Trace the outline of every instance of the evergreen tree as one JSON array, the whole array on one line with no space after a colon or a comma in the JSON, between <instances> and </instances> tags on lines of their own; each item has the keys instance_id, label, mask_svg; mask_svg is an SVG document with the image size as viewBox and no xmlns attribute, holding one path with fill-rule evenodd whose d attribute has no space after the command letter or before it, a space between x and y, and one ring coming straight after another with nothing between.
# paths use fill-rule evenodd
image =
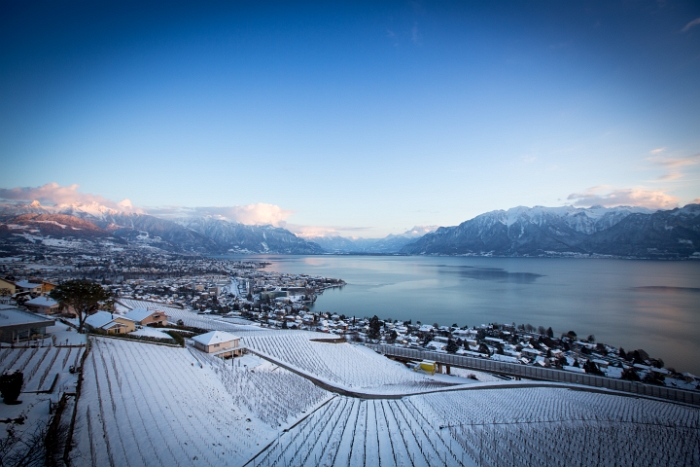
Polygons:
<instances>
[{"instance_id":1,"label":"evergreen tree","mask_svg":"<svg viewBox=\"0 0 700 467\"><path fill-rule=\"evenodd\" d=\"M95 283L85 280L69 280L60 284L49 293L50 297L60 303L63 308L69 307L76 313L79 323L78 332L82 332L85 320L89 315L98 311L101 302L105 302L111 297L111 293L103 288L100 284Z\"/></svg>"}]
</instances>

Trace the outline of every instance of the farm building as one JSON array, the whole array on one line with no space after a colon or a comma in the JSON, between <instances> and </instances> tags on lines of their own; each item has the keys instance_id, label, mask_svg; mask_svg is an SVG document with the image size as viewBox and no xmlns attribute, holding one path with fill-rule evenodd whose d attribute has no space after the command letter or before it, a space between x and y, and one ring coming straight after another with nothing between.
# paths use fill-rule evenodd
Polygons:
<instances>
[{"instance_id":1,"label":"farm building","mask_svg":"<svg viewBox=\"0 0 700 467\"><path fill-rule=\"evenodd\" d=\"M87 317L85 323L90 329L106 331L109 334L125 334L135 331L135 322L122 316L116 316L111 313L100 311Z\"/></svg>"},{"instance_id":2,"label":"farm building","mask_svg":"<svg viewBox=\"0 0 700 467\"><path fill-rule=\"evenodd\" d=\"M40 296L26 302L25 305L30 311L37 313L49 314L53 314L58 312L60 307L59 303L52 299L44 296Z\"/></svg>"},{"instance_id":3,"label":"farm building","mask_svg":"<svg viewBox=\"0 0 700 467\"><path fill-rule=\"evenodd\" d=\"M167 325L167 317L164 311L156 310L150 310L142 308L136 308L124 315L124 317L133 321L139 325L145 326L153 324Z\"/></svg>"},{"instance_id":4,"label":"farm building","mask_svg":"<svg viewBox=\"0 0 700 467\"><path fill-rule=\"evenodd\" d=\"M205 334L193 337L195 348L207 353L213 354L222 357L230 357L242 355L244 348L240 346L240 338L228 333L220 331L212 331Z\"/></svg>"},{"instance_id":5,"label":"farm building","mask_svg":"<svg viewBox=\"0 0 700 467\"><path fill-rule=\"evenodd\" d=\"M25 340L37 337L43 338L46 333L46 328L55 324L54 320L47 319L46 317L33 314L16 309L0 309L0 341L5 342L16 342L21 340Z\"/></svg>"}]
</instances>

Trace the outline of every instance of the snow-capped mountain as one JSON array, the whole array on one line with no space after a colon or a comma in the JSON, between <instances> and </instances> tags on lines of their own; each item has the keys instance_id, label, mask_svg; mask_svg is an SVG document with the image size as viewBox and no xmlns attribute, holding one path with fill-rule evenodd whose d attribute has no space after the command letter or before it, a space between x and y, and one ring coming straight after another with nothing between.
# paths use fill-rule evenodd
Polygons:
<instances>
[{"instance_id":1,"label":"snow-capped mountain","mask_svg":"<svg viewBox=\"0 0 700 467\"><path fill-rule=\"evenodd\" d=\"M254 225L246 225L228 221L224 219L209 216L205 217L179 218L175 219L176 223L187 229L198 233L210 239L227 250L263 253L312 254L318 254L323 252L323 248L314 243L303 240L287 230L267 225L260 226Z\"/></svg>"},{"instance_id":2,"label":"snow-capped mountain","mask_svg":"<svg viewBox=\"0 0 700 467\"><path fill-rule=\"evenodd\" d=\"M306 239L316 243L329 252L339 253L390 254L397 253L406 245L426 234L437 229L437 226L417 226L401 234L397 235L389 235L383 238L356 238L356 239L338 236L315 237Z\"/></svg>"},{"instance_id":3,"label":"snow-capped mountain","mask_svg":"<svg viewBox=\"0 0 700 467\"><path fill-rule=\"evenodd\" d=\"M644 208L628 207L605 208L598 206L590 208L559 207L551 208L537 206L532 208L520 207L489 212L478 216L455 227L443 227L404 247L401 251L408 254L492 254L505 256L563 254L601 254L644 257L687 257L700 250L699 218L695 215L700 205L689 205L681 209L654 212Z\"/></svg>"},{"instance_id":4,"label":"snow-capped mountain","mask_svg":"<svg viewBox=\"0 0 700 467\"><path fill-rule=\"evenodd\" d=\"M44 238L57 239L78 239L95 242L108 241L145 244L149 246L172 251L188 251L204 253L224 253L232 250L236 251L260 253L314 254L324 251L317 245L306 241L285 230L267 226L252 226L227 222L223 220L202 218L181 219L176 222L131 210L123 211L99 205L80 205L41 206L37 201L26 205L5 205L0 207L0 236L4 241L41 243Z\"/></svg>"}]
</instances>

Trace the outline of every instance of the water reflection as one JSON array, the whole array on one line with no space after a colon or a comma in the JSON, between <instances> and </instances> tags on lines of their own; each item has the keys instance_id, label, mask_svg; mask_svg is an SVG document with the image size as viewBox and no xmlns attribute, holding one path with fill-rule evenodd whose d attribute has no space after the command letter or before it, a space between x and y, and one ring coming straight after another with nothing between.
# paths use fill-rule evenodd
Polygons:
<instances>
[{"instance_id":1,"label":"water reflection","mask_svg":"<svg viewBox=\"0 0 700 467\"><path fill-rule=\"evenodd\" d=\"M640 286L638 287L634 287L633 290L652 292L668 292L672 293L681 292L691 292L700 293L700 288L692 287L681 287L659 286Z\"/></svg>"},{"instance_id":2,"label":"water reflection","mask_svg":"<svg viewBox=\"0 0 700 467\"><path fill-rule=\"evenodd\" d=\"M470 279L523 284L531 284L544 275L527 272L510 272L501 268L462 266L452 267L444 265L438 268L438 272L442 274L457 274L462 277Z\"/></svg>"}]
</instances>

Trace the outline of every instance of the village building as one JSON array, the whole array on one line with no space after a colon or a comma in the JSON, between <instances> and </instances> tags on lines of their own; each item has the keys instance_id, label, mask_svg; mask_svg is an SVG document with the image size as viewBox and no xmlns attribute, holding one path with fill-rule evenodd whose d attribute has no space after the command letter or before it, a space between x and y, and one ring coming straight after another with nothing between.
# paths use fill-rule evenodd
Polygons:
<instances>
[{"instance_id":1,"label":"village building","mask_svg":"<svg viewBox=\"0 0 700 467\"><path fill-rule=\"evenodd\" d=\"M242 355L244 348L240 346L240 337L221 331L211 331L211 332L193 337L195 348L204 352L224 358L238 356Z\"/></svg>"},{"instance_id":2,"label":"village building","mask_svg":"<svg viewBox=\"0 0 700 467\"><path fill-rule=\"evenodd\" d=\"M126 334L135 331L135 325L134 321L118 315L103 311L99 311L91 315L86 318L85 323L92 330L104 331L110 334Z\"/></svg>"},{"instance_id":3,"label":"village building","mask_svg":"<svg viewBox=\"0 0 700 467\"><path fill-rule=\"evenodd\" d=\"M152 325L167 325L167 317L164 311L156 310L150 310L142 308L135 308L123 316L139 325L145 326Z\"/></svg>"},{"instance_id":4,"label":"village building","mask_svg":"<svg viewBox=\"0 0 700 467\"><path fill-rule=\"evenodd\" d=\"M38 316L34 314L16 309L10 308L8 309L0 309L0 341L10 343L37 338L43 338L46 334L46 328L55 324L54 320L48 319L44 316Z\"/></svg>"},{"instance_id":5,"label":"village building","mask_svg":"<svg viewBox=\"0 0 700 467\"><path fill-rule=\"evenodd\" d=\"M42 284L40 283L33 283L25 280L14 282L18 292L26 292L34 294L41 294Z\"/></svg>"},{"instance_id":6,"label":"village building","mask_svg":"<svg viewBox=\"0 0 700 467\"><path fill-rule=\"evenodd\" d=\"M28 308L31 312L46 314L54 314L59 312L60 308L60 304L54 300L48 297L44 296L39 296L26 302L25 302L24 306Z\"/></svg>"},{"instance_id":7,"label":"village building","mask_svg":"<svg viewBox=\"0 0 700 467\"><path fill-rule=\"evenodd\" d=\"M9 295L13 295L16 293L17 289L15 283L11 281L1 278L0 279L0 292L6 291L5 294ZM0 293L0 297L4 294Z\"/></svg>"},{"instance_id":8,"label":"village building","mask_svg":"<svg viewBox=\"0 0 700 467\"><path fill-rule=\"evenodd\" d=\"M56 287L57 287L57 284L45 281L41 281L41 291L42 295L48 294L48 293Z\"/></svg>"}]
</instances>

